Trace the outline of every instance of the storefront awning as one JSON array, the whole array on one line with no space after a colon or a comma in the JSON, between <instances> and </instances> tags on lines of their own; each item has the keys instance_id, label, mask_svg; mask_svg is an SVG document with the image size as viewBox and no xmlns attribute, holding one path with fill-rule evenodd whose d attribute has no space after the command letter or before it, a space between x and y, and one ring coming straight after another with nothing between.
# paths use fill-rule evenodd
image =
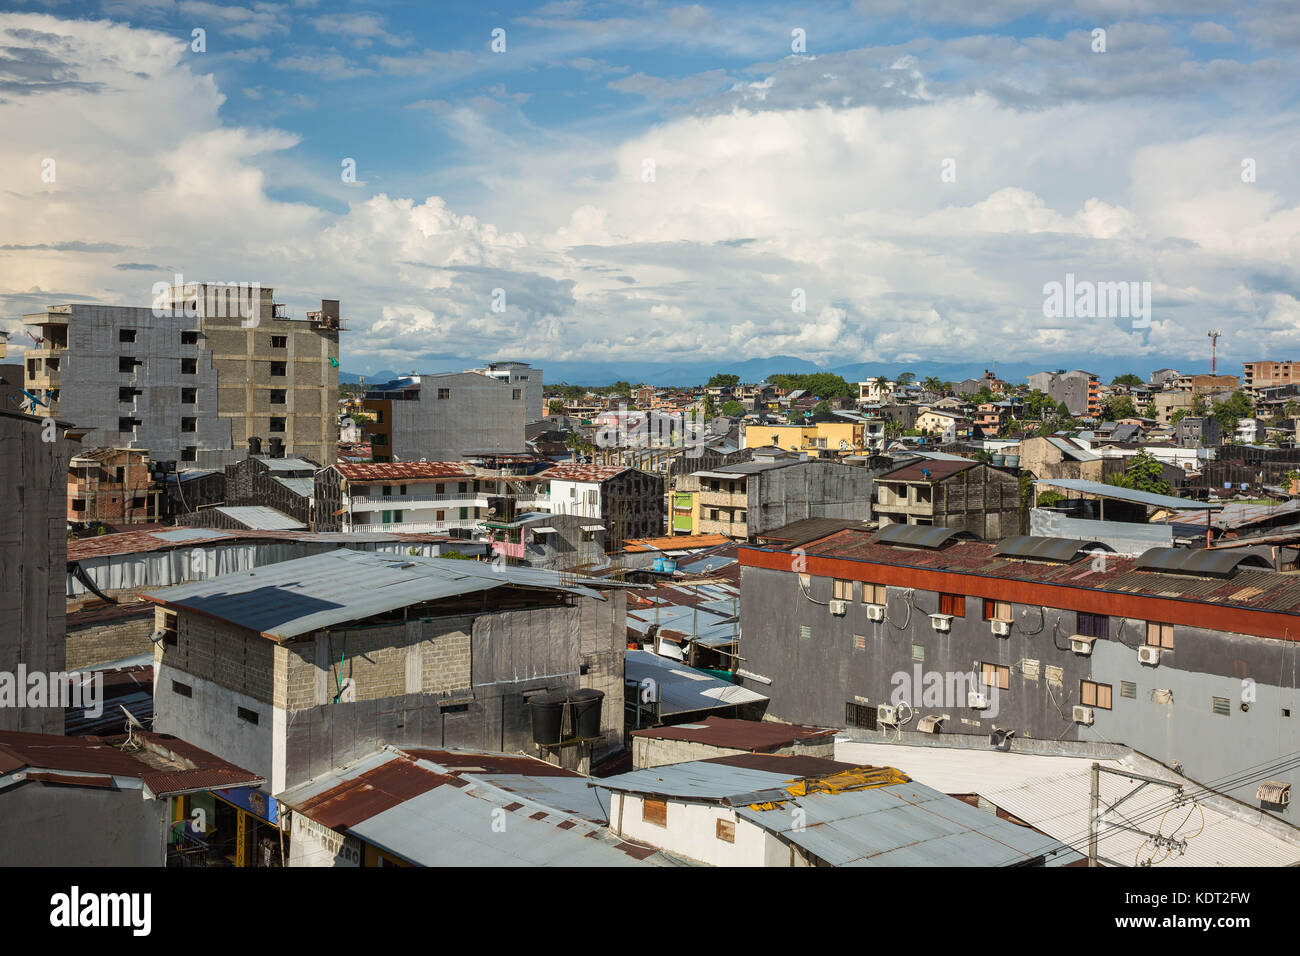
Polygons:
<instances>
[{"instance_id":1,"label":"storefront awning","mask_svg":"<svg viewBox=\"0 0 1300 956\"><path fill-rule=\"evenodd\" d=\"M590 525L584 525L580 526L581 530L586 531L602 530L606 530L604 525L598 524L592 524Z\"/></svg>"}]
</instances>

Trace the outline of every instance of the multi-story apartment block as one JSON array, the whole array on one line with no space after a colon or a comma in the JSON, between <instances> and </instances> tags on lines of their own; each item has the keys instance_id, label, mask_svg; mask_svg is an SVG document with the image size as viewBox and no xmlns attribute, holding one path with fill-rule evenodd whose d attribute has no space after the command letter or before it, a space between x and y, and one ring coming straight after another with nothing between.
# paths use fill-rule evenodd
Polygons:
<instances>
[{"instance_id":1,"label":"multi-story apartment block","mask_svg":"<svg viewBox=\"0 0 1300 956\"><path fill-rule=\"evenodd\" d=\"M543 370L524 362L510 361L488 363L487 367L473 370L501 382L514 386L522 386L524 393L525 414L527 423L540 420L545 413L543 406Z\"/></svg>"},{"instance_id":2,"label":"multi-story apartment block","mask_svg":"<svg viewBox=\"0 0 1300 956\"><path fill-rule=\"evenodd\" d=\"M1295 657L1300 593L1294 576L1272 571L1266 558L1240 550L1153 549L1137 558L1094 554L1092 544L1059 538L1009 538L996 543L969 541L951 529L891 527L874 534L847 529L801 545L798 555L777 547L741 546L741 646L747 672L764 677L761 691L772 699L767 713L782 721L910 734L923 729L939 735L1014 735L1018 739L1110 741L1133 748L1257 807L1280 810L1258 796L1260 785L1273 780L1277 791L1300 782L1300 769L1281 759L1300 750L1300 699L1290 661Z\"/></svg>"},{"instance_id":3,"label":"multi-story apartment block","mask_svg":"<svg viewBox=\"0 0 1300 956\"><path fill-rule=\"evenodd\" d=\"M1060 369L1053 372L1041 372L1027 377L1031 388L1049 395L1057 404L1064 403L1072 416L1099 417L1101 409L1100 380L1096 374L1081 370L1068 371Z\"/></svg>"},{"instance_id":4,"label":"multi-story apartment block","mask_svg":"<svg viewBox=\"0 0 1300 956\"><path fill-rule=\"evenodd\" d=\"M467 536L490 516L500 518L530 510L544 510L549 500L548 485L543 476L510 474L479 468L467 462L422 462L348 463L340 462L316 475L316 531L443 532Z\"/></svg>"},{"instance_id":5,"label":"multi-story apartment block","mask_svg":"<svg viewBox=\"0 0 1300 956\"><path fill-rule=\"evenodd\" d=\"M35 413L71 422L84 431L86 447L128 447L148 450L152 459L217 467L239 460L248 437L281 438L288 452L328 464L336 458L339 312L337 300L322 300L321 308L298 321L273 300L273 289L238 290L221 284L203 283L173 287L150 308L77 304L53 306L23 318L39 341L26 354L26 387L46 402Z\"/></svg>"},{"instance_id":6,"label":"multi-story apartment block","mask_svg":"<svg viewBox=\"0 0 1300 956\"><path fill-rule=\"evenodd\" d=\"M1244 363L1242 384L1245 390L1252 393L1257 390L1281 385L1300 384L1300 362L1289 361L1261 361Z\"/></svg>"},{"instance_id":7,"label":"multi-story apartment block","mask_svg":"<svg viewBox=\"0 0 1300 956\"><path fill-rule=\"evenodd\" d=\"M523 453L525 444L525 382L512 385L475 372L410 376L368 389L363 403L365 411L375 417L364 425L374 462L455 461L486 453Z\"/></svg>"}]
</instances>

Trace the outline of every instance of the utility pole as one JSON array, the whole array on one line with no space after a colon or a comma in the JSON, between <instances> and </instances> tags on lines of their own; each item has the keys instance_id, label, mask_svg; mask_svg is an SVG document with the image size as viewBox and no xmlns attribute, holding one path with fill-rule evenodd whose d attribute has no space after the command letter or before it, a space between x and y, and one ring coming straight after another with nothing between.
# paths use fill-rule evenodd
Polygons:
<instances>
[{"instance_id":1,"label":"utility pole","mask_svg":"<svg viewBox=\"0 0 1300 956\"><path fill-rule=\"evenodd\" d=\"M1100 797L1099 792L1099 766L1098 762L1092 762L1091 767L1090 807L1089 817L1088 867L1098 867L1098 817Z\"/></svg>"},{"instance_id":2,"label":"utility pole","mask_svg":"<svg viewBox=\"0 0 1300 956\"><path fill-rule=\"evenodd\" d=\"M1222 331L1218 330L1212 330L1208 332L1208 336L1211 340L1212 346L1212 375L1217 376L1217 339L1223 335Z\"/></svg>"}]
</instances>

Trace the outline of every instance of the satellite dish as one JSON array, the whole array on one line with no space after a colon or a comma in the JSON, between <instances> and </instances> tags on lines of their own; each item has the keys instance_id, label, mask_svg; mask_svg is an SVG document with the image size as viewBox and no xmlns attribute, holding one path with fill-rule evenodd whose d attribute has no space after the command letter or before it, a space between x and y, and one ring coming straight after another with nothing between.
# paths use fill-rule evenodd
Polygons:
<instances>
[{"instance_id":1,"label":"satellite dish","mask_svg":"<svg viewBox=\"0 0 1300 956\"><path fill-rule=\"evenodd\" d=\"M149 639L156 644L161 642L166 635L167 631L163 629L156 629L149 635Z\"/></svg>"},{"instance_id":2,"label":"satellite dish","mask_svg":"<svg viewBox=\"0 0 1300 956\"><path fill-rule=\"evenodd\" d=\"M144 731L145 727L134 714L132 714L124 705L119 705L126 718L126 724L130 729Z\"/></svg>"}]
</instances>

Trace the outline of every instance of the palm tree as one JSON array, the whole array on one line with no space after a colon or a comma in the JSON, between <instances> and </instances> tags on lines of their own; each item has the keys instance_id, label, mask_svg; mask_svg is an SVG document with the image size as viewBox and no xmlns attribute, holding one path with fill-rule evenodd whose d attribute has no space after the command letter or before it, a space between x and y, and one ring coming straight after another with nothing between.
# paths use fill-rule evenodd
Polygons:
<instances>
[{"instance_id":1,"label":"palm tree","mask_svg":"<svg viewBox=\"0 0 1300 956\"><path fill-rule=\"evenodd\" d=\"M923 388L927 391L938 394L942 394L946 391L944 382L940 378L933 376L925 378L922 384Z\"/></svg>"}]
</instances>

